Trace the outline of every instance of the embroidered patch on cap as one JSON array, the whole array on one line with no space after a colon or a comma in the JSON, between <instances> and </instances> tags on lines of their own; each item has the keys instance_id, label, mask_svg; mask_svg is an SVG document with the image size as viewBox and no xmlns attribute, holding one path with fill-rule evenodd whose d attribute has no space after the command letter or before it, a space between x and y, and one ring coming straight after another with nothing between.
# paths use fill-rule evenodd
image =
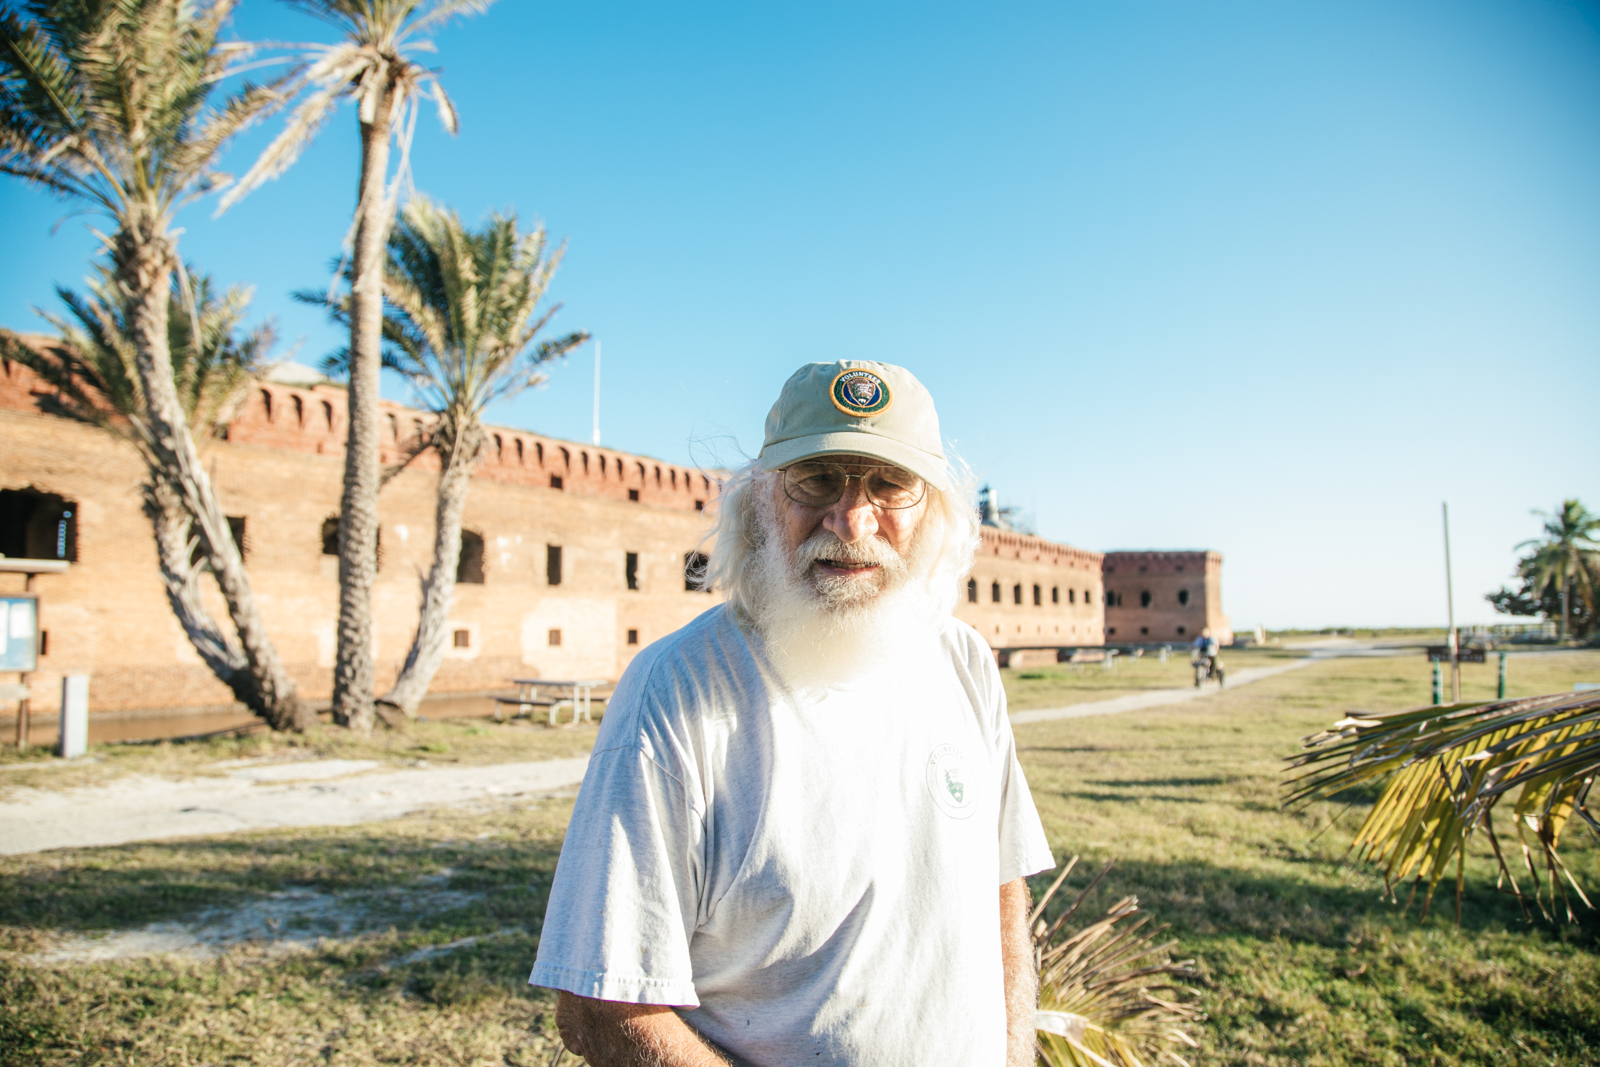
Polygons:
<instances>
[{"instance_id":1,"label":"embroidered patch on cap","mask_svg":"<svg viewBox=\"0 0 1600 1067\"><path fill-rule=\"evenodd\" d=\"M830 395L836 407L843 412L852 416L863 417L880 414L889 407L892 398L886 382L877 374L861 369L851 369L843 372L834 379L830 388Z\"/></svg>"}]
</instances>

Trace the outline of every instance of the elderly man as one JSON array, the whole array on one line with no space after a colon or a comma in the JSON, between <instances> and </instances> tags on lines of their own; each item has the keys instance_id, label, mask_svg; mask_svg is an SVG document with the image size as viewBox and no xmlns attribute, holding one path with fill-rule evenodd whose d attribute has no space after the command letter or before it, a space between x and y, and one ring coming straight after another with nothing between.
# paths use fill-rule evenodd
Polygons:
<instances>
[{"instance_id":1,"label":"elderly man","mask_svg":"<svg viewBox=\"0 0 1600 1067\"><path fill-rule=\"evenodd\" d=\"M564 1044L596 1067L818 1066L995 1067L1033 1063L1036 980L1028 931L1026 876L1054 865L1017 758L994 659L979 634L950 615L977 544L976 520L945 459L932 397L907 370L872 361L807 364L790 378L768 417L761 455L723 490L708 575L729 599L637 656L608 707L562 850L531 982L562 991L556 1019Z\"/></svg>"}]
</instances>

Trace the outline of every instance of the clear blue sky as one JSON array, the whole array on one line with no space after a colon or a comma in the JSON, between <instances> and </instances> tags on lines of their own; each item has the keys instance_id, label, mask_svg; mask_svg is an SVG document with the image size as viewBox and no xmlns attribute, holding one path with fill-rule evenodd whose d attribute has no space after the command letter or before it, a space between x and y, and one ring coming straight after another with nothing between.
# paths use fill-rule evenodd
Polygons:
<instances>
[{"instance_id":1,"label":"clear blue sky","mask_svg":"<svg viewBox=\"0 0 1600 1067\"><path fill-rule=\"evenodd\" d=\"M416 186L475 220L497 207L544 219L571 247L555 288L562 327L591 329L605 344L604 443L684 462L733 462L759 448L762 419L784 378L803 361L874 357L912 367L939 400L946 436L1006 500L1034 510L1042 534L1087 548L1210 547L1225 552L1225 605L1237 625L1380 625L1443 621L1439 501L1453 505L1459 615L1489 620L1481 595L1509 577L1516 542L1538 532L1531 510L1575 495L1600 508L1600 10L1576 3L615 3L503 0L487 14L446 29L436 61L463 117L457 139L424 116L413 155ZM224 281L254 284L257 306L312 363L337 342L331 329L286 294L325 282L353 207L356 119L346 108L290 174L214 222L209 204L185 214L184 253ZM95 241L61 203L4 179L0 204L9 240L0 264L0 325L36 328L29 306L53 304L52 283L78 283ZM582 440L589 436L592 366L588 350L554 372L552 384L493 413L497 421ZM243 0L235 32L250 39L329 40L328 29L267 0ZM242 140L228 164L241 172L275 126Z\"/></svg>"}]
</instances>

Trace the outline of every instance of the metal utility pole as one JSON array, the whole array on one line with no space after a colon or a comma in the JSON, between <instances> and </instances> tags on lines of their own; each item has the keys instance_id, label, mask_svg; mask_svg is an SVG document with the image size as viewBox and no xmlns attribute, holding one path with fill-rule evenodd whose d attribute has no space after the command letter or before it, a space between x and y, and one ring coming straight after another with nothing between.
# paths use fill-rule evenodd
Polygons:
<instances>
[{"instance_id":1,"label":"metal utility pole","mask_svg":"<svg viewBox=\"0 0 1600 1067\"><path fill-rule=\"evenodd\" d=\"M601 344L597 339L595 345L594 368L594 390L593 411L592 444L598 447L601 443L600 414L601 369Z\"/></svg>"},{"instance_id":2,"label":"metal utility pole","mask_svg":"<svg viewBox=\"0 0 1600 1067\"><path fill-rule=\"evenodd\" d=\"M1447 594L1448 628L1448 645L1451 663L1452 685L1452 704L1460 704L1460 678L1457 631L1454 623L1453 608L1453 584L1451 563L1448 506L1445 501L1442 506Z\"/></svg>"}]
</instances>

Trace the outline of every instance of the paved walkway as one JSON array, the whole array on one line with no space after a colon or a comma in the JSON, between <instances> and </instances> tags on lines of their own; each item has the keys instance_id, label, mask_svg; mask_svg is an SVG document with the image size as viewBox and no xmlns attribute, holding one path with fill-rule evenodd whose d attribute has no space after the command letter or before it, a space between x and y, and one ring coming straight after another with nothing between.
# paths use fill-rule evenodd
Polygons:
<instances>
[{"instance_id":1,"label":"paved walkway","mask_svg":"<svg viewBox=\"0 0 1600 1067\"><path fill-rule=\"evenodd\" d=\"M140 841L286 827L349 825L397 818L431 806L467 806L549 794L579 784L588 763L586 757L485 766L434 767L374 773L381 765L373 761L327 760L237 768L224 776L182 780L138 776L101 787L55 791L19 790L12 801L0 804L0 854L19 854L57 848L107 846Z\"/></svg>"},{"instance_id":2,"label":"paved walkway","mask_svg":"<svg viewBox=\"0 0 1600 1067\"><path fill-rule=\"evenodd\" d=\"M1009 717L1013 725L1055 720L1115 714L1135 710L1183 703L1218 693L1220 687L1209 681L1202 686L1152 690L1099 701L1086 702L1055 708L1031 709L1012 712ZM1287 672L1303 668L1324 657L1298 659L1278 666L1245 669L1228 673L1228 688L1232 689Z\"/></svg>"}]
</instances>

